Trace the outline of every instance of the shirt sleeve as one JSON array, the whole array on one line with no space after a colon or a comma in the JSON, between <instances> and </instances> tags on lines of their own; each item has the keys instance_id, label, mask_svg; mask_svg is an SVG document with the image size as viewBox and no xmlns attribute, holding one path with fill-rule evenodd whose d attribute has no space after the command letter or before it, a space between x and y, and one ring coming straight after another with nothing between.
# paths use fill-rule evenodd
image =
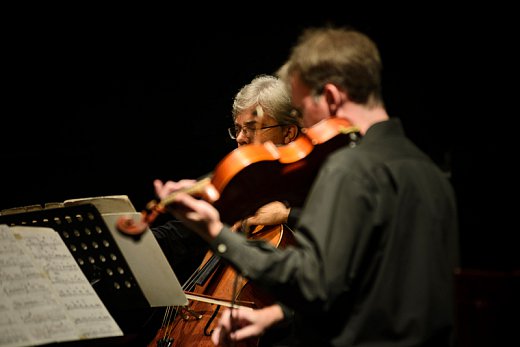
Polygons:
<instances>
[{"instance_id":1,"label":"shirt sleeve","mask_svg":"<svg viewBox=\"0 0 520 347\"><path fill-rule=\"evenodd\" d=\"M290 210L287 222L287 226L292 229L294 230L297 223L301 215L301 213L302 209L298 207L291 207Z\"/></svg>"}]
</instances>

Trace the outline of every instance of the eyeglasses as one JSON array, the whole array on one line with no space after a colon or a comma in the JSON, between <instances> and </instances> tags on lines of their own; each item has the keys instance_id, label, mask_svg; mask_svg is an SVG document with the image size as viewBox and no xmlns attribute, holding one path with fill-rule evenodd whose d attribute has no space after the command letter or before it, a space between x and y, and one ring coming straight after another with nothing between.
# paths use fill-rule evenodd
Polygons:
<instances>
[{"instance_id":1,"label":"eyeglasses","mask_svg":"<svg viewBox=\"0 0 520 347\"><path fill-rule=\"evenodd\" d=\"M283 124L279 124L277 125L267 126L259 128L256 128L251 126L247 126L247 125L243 127L236 125L238 126L231 127L227 129L229 135L231 139L235 139L239 136L240 132L243 132L245 136L250 137L250 136L254 136L256 131L272 128L281 126L285 126Z\"/></svg>"}]
</instances>

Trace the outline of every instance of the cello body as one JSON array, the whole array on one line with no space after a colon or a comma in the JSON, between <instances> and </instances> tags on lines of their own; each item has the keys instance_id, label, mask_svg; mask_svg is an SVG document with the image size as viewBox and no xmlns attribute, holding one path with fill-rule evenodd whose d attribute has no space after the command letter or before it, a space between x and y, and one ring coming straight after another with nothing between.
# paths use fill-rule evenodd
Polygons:
<instances>
[{"instance_id":1,"label":"cello body","mask_svg":"<svg viewBox=\"0 0 520 347\"><path fill-rule=\"evenodd\" d=\"M222 306L231 307L239 307L260 308L274 303L273 298L269 295L240 275L230 266L221 262L207 270L208 263L215 262L216 257L209 251L206 257L198 269L187 282L189 282L185 292L189 300L188 305L184 306L167 308L162 325L154 339L149 343L148 347L159 347L166 346L179 347L207 347L214 346L211 340L211 334L213 327L217 324L220 317ZM259 226L247 237L251 239L261 239L270 243L276 247L284 247L294 241L292 231L284 225L268 226ZM258 345L258 339L250 339L236 344L237 347L252 347ZM204 276L205 271L209 271L209 276Z\"/></svg>"}]
</instances>

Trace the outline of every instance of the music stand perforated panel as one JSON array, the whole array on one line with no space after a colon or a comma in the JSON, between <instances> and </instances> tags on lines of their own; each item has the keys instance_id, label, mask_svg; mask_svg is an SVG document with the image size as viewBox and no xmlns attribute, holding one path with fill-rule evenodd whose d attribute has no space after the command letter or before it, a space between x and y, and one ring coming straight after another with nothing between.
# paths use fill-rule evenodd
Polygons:
<instances>
[{"instance_id":1,"label":"music stand perforated panel","mask_svg":"<svg viewBox=\"0 0 520 347\"><path fill-rule=\"evenodd\" d=\"M150 306L135 278L130 268L98 210L91 203L82 205L52 208L5 215L0 216L0 224L47 227L56 230L67 246L84 274L108 309L137 308Z\"/></svg>"}]
</instances>

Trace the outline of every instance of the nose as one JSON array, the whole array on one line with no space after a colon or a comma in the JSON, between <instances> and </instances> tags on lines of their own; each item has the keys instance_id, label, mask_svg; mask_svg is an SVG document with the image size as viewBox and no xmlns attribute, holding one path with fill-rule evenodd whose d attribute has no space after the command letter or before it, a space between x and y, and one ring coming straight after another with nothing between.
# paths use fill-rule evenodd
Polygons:
<instances>
[{"instance_id":1,"label":"nose","mask_svg":"<svg viewBox=\"0 0 520 347\"><path fill-rule=\"evenodd\" d=\"M237 145L240 146L248 144L250 139L246 136L245 136L243 132L240 132L236 138Z\"/></svg>"}]
</instances>

